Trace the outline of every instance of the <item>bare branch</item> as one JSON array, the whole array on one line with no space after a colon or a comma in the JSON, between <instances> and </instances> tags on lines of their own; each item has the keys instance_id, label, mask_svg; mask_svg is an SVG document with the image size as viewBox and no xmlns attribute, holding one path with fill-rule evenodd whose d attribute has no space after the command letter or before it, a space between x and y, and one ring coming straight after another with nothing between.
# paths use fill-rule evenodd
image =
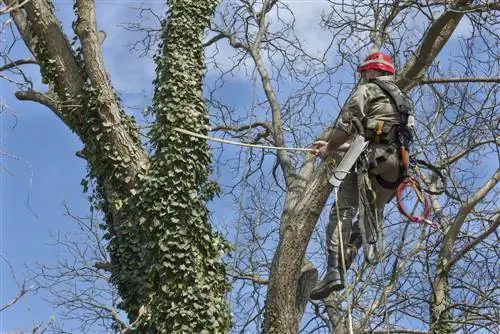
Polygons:
<instances>
[{"instance_id":1,"label":"bare branch","mask_svg":"<svg viewBox=\"0 0 500 334\"><path fill-rule=\"evenodd\" d=\"M11 68L16 67L27 64L38 64L38 62L32 57L28 58L27 58L14 61L4 65L0 67L0 72L7 70Z\"/></svg>"},{"instance_id":2,"label":"bare branch","mask_svg":"<svg viewBox=\"0 0 500 334\"><path fill-rule=\"evenodd\" d=\"M234 279L238 279L247 280L257 284L266 285L270 282L269 281L260 277L256 275L231 275Z\"/></svg>"},{"instance_id":3,"label":"bare branch","mask_svg":"<svg viewBox=\"0 0 500 334\"><path fill-rule=\"evenodd\" d=\"M0 9L0 15L7 14L20 8L24 5L31 0L26 0L19 2L18 1L20 0L16 0L16 1L7 2L7 4L5 7L1 8Z\"/></svg>"},{"instance_id":4,"label":"bare branch","mask_svg":"<svg viewBox=\"0 0 500 334\"><path fill-rule=\"evenodd\" d=\"M442 270L445 271L449 266L449 262L451 259L451 254L453 245L462 226L467 216L479 201L487 195L489 191L493 189L500 180L500 170L499 168L490 179L484 183L482 187L478 189L474 195L470 197L468 201L460 207L456 216L446 232L446 235L444 239L442 248L443 266Z\"/></svg>"},{"instance_id":5,"label":"bare branch","mask_svg":"<svg viewBox=\"0 0 500 334\"><path fill-rule=\"evenodd\" d=\"M229 41L230 46L231 46L236 49L242 49L249 50L249 46L244 43L240 42L242 41L237 41L235 37L226 32L218 30L218 34L213 37L207 41L203 44L203 47L207 47L218 42L219 40L226 39Z\"/></svg>"},{"instance_id":6,"label":"bare branch","mask_svg":"<svg viewBox=\"0 0 500 334\"><path fill-rule=\"evenodd\" d=\"M0 255L0 257L5 263L8 267L12 277L15 280L19 290L16 296L12 298L12 300L3 305L0 305L0 312L4 311L5 310L18 302L21 298L27 294L30 290L29 288L26 288L26 282L24 281L21 283L18 282L15 275L14 270L10 262L5 259L4 256Z\"/></svg>"},{"instance_id":7,"label":"bare branch","mask_svg":"<svg viewBox=\"0 0 500 334\"><path fill-rule=\"evenodd\" d=\"M97 262L94 265L95 268L99 270L103 270L109 273L113 273L114 267L111 263Z\"/></svg>"},{"instance_id":8,"label":"bare branch","mask_svg":"<svg viewBox=\"0 0 500 334\"><path fill-rule=\"evenodd\" d=\"M263 88L269 103L271 109L274 145L277 146L285 146L284 135L282 125L282 113L275 93L270 81L270 77L263 61L260 49L261 42L266 30L266 24L265 15L260 15L259 27L254 44L251 46L250 53L255 63L255 65L260 76ZM284 151L280 151L277 153L279 165L282 169L286 185L290 187L292 180L295 176L296 172L292 165L288 152ZM267 6L268 2L264 2L264 6Z\"/></svg>"},{"instance_id":9,"label":"bare branch","mask_svg":"<svg viewBox=\"0 0 500 334\"><path fill-rule=\"evenodd\" d=\"M406 1L400 5L399 2L394 2L391 6L389 13L383 21L379 25L374 25L373 29L370 34L373 44L372 51L378 51L383 44L387 37L387 31L391 24L402 10L410 6L414 1Z\"/></svg>"},{"instance_id":10,"label":"bare branch","mask_svg":"<svg viewBox=\"0 0 500 334\"><path fill-rule=\"evenodd\" d=\"M222 125L214 127L210 130L213 132L218 131L228 131L239 132L247 130L256 128L257 127L261 127L271 132L272 130L272 124L269 122L256 122L254 123L245 125L237 127L235 126L228 126Z\"/></svg>"},{"instance_id":11,"label":"bare branch","mask_svg":"<svg viewBox=\"0 0 500 334\"><path fill-rule=\"evenodd\" d=\"M455 9L452 10L458 12L467 13L478 12L478 13L491 11L492 10L500 10L500 2L496 1L486 1L486 3L482 4L471 4L463 6L460 6Z\"/></svg>"},{"instance_id":12,"label":"bare branch","mask_svg":"<svg viewBox=\"0 0 500 334\"><path fill-rule=\"evenodd\" d=\"M483 233L478 236L471 242L464 247L456 254L454 256L446 265L445 270L449 270L458 261L466 254L476 246L490 235L495 232L500 225L500 213L497 213L494 217L492 222L490 226Z\"/></svg>"},{"instance_id":13,"label":"bare branch","mask_svg":"<svg viewBox=\"0 0 500 334\"><path fill-rule=\"evenodd\" d=\"M18 9L19 8L14 8L10 13L15 22L19 32L25 43L28 48L32 54L35 54L36 39L30 31L29 28L29 23L26 17L25 13ZM8 7L16 7L18 1L12 0L4 0Z\"/></svg>"},{"instance_id":14,"label":"bare branch","mask_svg":"<svg viewBox=\"0 0 500 334\"><path fill-rule=\"evenodd\" d=\"M49 108L61 118L62 117L58 110L58 103L57 99L54 94L48 93L42 93L34 91L19 91L15 93L16 98L23 101L31 101L39 103Z\"/></svg>"},{"instance_id":15,"label":"bare branch","mask_svg":"<svg viewBox=\"0 0 500 334\"><path fill-rule=\"evenodd\" d=\"M452 224L455 227L461 225L465 219L467 215L475 206L480 200L486 196L491 189L493 189L500 180L500 168L495 173L481 188L477 190L475 194L469 198L469 199L465 204L460 207L458 214Z\"/></svg>"},{"instance_id":16,"label":"bare branch","mask_svg":"<svg viewBox=\"0 0 500 334\"><path fill-rule=\"evenodd\" d=\"M474 150L479 147L488 144L498 144L499 137L495 140L490 140L478 142L459 153L452 156L447 157L445 161L438 166L435 166L439 169L450 165L455 163L459 160L465 156L469 154Z\"/></svg>"},{"instance_id":17,"label":"bare branch","mask_svg":"<svg viewBox=\"0 0 500 334\"><path fill-rule=\"evenodd\" d=\"M27 293L29 292L29 289L26 288L24 283L23 283L17 295L9 302L4 305L0 306L0 312L1 312L10 307L16 303Z\"/></svg>"},{"instance_id":18,"label":"bare branch","mask_svg":"<svg viewBox=\"0 0 500 334\"><path fill-rule=\"evenodd\" d=\"M474 82L485 83L500 83L500 77L457 77L455 78L425 78L417 80L416 85L433 84L437 84L458 83Z\"/></svg>"}]
</instances>

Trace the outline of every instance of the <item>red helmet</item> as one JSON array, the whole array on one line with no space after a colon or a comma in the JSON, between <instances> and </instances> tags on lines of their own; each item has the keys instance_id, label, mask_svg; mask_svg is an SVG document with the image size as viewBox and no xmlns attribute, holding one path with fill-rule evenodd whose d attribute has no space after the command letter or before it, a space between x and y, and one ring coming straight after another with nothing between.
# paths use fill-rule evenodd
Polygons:
<instances>
[{"instance_id":1,"label":"red helmet","mask_svg":"<svg viewBox=\"0 0 500 334\"><path fill-rule=\"evenodd\" d=\"M359 72L371 69L380 70L388 72L392 74L396 73L390 56L381 52L373 52L367 56L365 60L358 66L357 71Z\"/></svg>"}]
</instances>

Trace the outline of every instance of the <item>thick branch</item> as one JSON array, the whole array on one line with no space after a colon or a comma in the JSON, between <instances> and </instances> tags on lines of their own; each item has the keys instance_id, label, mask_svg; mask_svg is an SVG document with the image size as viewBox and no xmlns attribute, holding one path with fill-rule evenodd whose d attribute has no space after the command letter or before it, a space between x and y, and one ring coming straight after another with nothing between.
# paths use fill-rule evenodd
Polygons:
<instances>
[{"instance_id":1,"label":"thick branch","mask_svg":"<svg viewBox=\"0 0 500 334\"><path fill-rule=\"evenodd\" d=\"M481 12L485 12L493 10L500 10L500 2L496 1L487 2L484 4L472 4L464 6L461 6L455 9L454 10L454 11L467 12L476 12L480 13Z\"/></svg>"},{"instance_id":2,"label":"thick branch","mask_svg":"<svg viewBox=\"0 0 500 334\"><path fill-rule=\"evenodd\" d=\"M272 124L269 122L255 122L255 123L243 125L238 127L234 126L228 126L222 125L214 127L211 130L212 132L217 131L228 131L239 132L256 128L257 127L261 127L270 132L272 131Z\"/></svg>"},{"instance_id":3,"label":"thick branch","mask_svg":"<svg viewBox=\"0 0 500 334\"><path fill-rule=\"evenodd\" d=\"M35 54L35 46L36 40L29 30L28 27L29 25L26 17L24 13L14 5L18 2L14 0L4 0L8 7L15 8L10 10L10 13L17 27L20 34L26 45L32 54Z\"/></svg>"},{"instance_id":4,"label":"thick branch","mask_svg":"<svg viewBox=\"0 0 500 334\"><path fill-rule=\"evenodd\" d=\"M495 232L500 225L500 213L497 213L494 217L492 223L488 229L487 229L461 250L450 260L445 268L445 271L449 269L466 254L478 244L486 238L491 234Z\"/></svg>"},{"instance_id":5,"label":"thick branch","mask_svg":"<svg viewBox=\"0 0 500 334\"><path fill-rule=\"evenodd\" d=\"M105 102L115 102L113 91L106 72L100 45L100 36L96 29L96 21L94 4L93 0L89 1L77 0L76 3L77 4L78 16L75 27L75 32L78 36L82 45L82 49L86 68L90 79L93 86L101 91L100 93L106 95L102 98L107 100Z\"/></svg>"},{"instance_id":6,"label":"thick branch","mask_svg":"<svg viewBox=\"0 0 500 334\"><path fill-rule=\"evenodd\" d=\"M4 1L6 2L6 6L2 8L0 8L0 15L9 13L16 10L20 8L24 5L31 0L17 1L19 0L15 1Z\"/></svg>"},{"instance_id":7,"label":"thick branch","mask_svg":"<svg viewBox=\"0 0 500 334\"><path fill-rule=\"evenodd\" d=\"M103 58L101 50L101 42L100 33L97 32L94 2L90 1L78 0L77 5L78 17L75 26L75 31L79 38L81 43L86 72L88 74L92 87L99 91L97 116L101 125L112 129L113 135L109 136L109 141L112 147L120 153L120 156L127 157L138 165L132 164L127 172L128 177L124 181L128 188L133 186L138 167L146 164L147 156L130 135L123 121L123 117L108 76L106 72ZM105 143L93 143L97 146L101 146ZM96 159L105 159L110 157L96 157ZM88 141L93 141L95 138L88 138Z\"/></svg>"},{"instance_id":8,"label":"thick branch","mask_svg":"<svg viewBox=\"0 0 500 334\"><path fill-rule=\"evenodd\" d=\"M249 49L248 45L236 40L236 38L232 35L226 32L222 31L216 31L219 33L207 41L203 44L203 47L207 47L218 42L218 41L223 39L227 39L230 45L231 46L236 49L243 49L247 50Z\"/></svg>"},{"instance_id":9,"label":"thick branch","mask_svg":"<svg viewBox=\"0 0 500 334\"><path fill-rule=\"evenodd\" d=\"M46 52L43 55L34 53L37 60L41 62L40 56L49 58L42 60L46 62L50 61L52 67L47 71L57 71L58 75L53 78L55 86L62 89L73 96L83 95L83 81L80 75L80 69L65 34L63 33L48 1L36 0L30 0L24 7L26 14L24 22L24 26L19 26L16 19L16 24L20 31L23 38L28 45L31 36L25 36L36 31L36 44L40 46L40 52ZM30 29L26 29L27 25Z\"/></svg>"},{"instance_id":10,"label":"thick branch","mask_svg":"<svg viewBox=\"0 0 500 334\"><path fill-rule=\"evenodd\" d=\"M377 26L379 27L374 27L370 35L373 43L372 51L378 51L384 42L386 38L388 29L390 25L401 11L411 5L413 1L406 1L401 5L397 2L393 3L390 11L386 18L379 24Z\"/></svg>"},{"instance_id":11,"label":"thick branch","mask_svg":"<svg viewBox=\"0 0 500 334\"><path fill-rule=\"evenodd\" d=\"M447 232L443 242L443 247L441 255L441 260L443 264L443 271L450 267L449 262L451 259L451 254L455 240L467 216L475 206L480 201L493 189L500 180L500 169L497 169L496 173L464 204L460 208L457 215L451 224Z\"/></svg>"},{"instance_id":12,"label":"thick branch","mask_svg":"<svg viewBox=\"0 0 500 334\"><path fill-rule=\"evenodd\" d=\"M432 84L436 84L459 83L469 82L490 83L500 83L500 77L458 77L454 78L425 78L419 79L415 84L417 85Z\"/></svg>"},{"instance_id":13,"label":"thick branch","mask_svg":"<svg viewBox=\"0 0 500 334\"><path fill-rule=\"evenodd\" d=\"M16 67L27 64L38 64L38 62L32 57L29 58L21 59L11 62L0 67L0 72Z\"/></svg>"},{"instance_id":14,"label":"thick branch","mask_svg":"<svg viewBox=\"0 0 500 334\"><path fill-rule=\"evenodd\" d=\"M60 118L64 122L63 116L60 112L59 107L59 103L55 94L51 93L42 93L34 91L17 91L15 94L16 98L22 101L30 101L39 103L47 107L54 112L54 114Z\"/></svg>"},{"instance_id":15,"label":"thick branch","mask_svg":"<svg viewBox=\"0 0 500 334\"><path fill-rule=\"evenodd\" d=\"M285 146L284 134L282 126L282 113L276 95L272 86L268 72L264 64L260 51L260 46L262 38L266 29L265 15L260 16L259 29L257 33L256 41L252 46L250 52L260 76L262 82L263 88L270 106L272 115L272 122L274 145L277 146ZM279 165L282 169L286 185L290 187L291 184L296 172L289 157L289 153L285 151L278 151L277 153Z\"/></svg>"},{"instance_id":16,"label":"thick branch","mask_svg":"<svg viewBox=\"0 0 500 334\"><path fill-rule=\"evenodd\" d=\"M427 69L437 56L449 39L457 27L465 13L447 10L429 26L420 45L417 50L407 62L399 74L397 81L397 85L402 89L407 91L414 87L417 83L416 78L421 78ZM462 5L466 5L472 1L468 1L460 0L456 0L451 5L452 8Z\"/></svg>"},{"instance_id":17,"label":"thick branch","mask_svg":"<svg viewBox=\"0 0 500 334\"><path fill-rule=\"evenodd\" d=\"M112 274L115 268L114 268L113 264L109 263L101 262L96 262L94 265L95 268L99 270L104 270L104 271Z\"/></svg>"},{"instance_id":18,"label":"thick branch","mask_svg":"<svg viewBox=\"0 0 500 334\"><path fill-rule=\"evenodd\" d=\"M429 334L429 332L427 331L414 330L406 329L392 329L388 330L382 330L366 332L364 333L366 334L370 333L371 334Z\"/></svg>"},{"instance_id":19,"label":"thick branch","mask_svg":"<svg viewBox=\"0 0 500 334\"><path fill-rule=\"evenodd\" d=\"M332 185L328 181L328 175L329 167L327 161L318 167L313 176L305 189L297 189L293 187L287 191L294 195L287 195L287 197L281 218L279 243L272 263L267 299L266 320L267 332L292 333L297 333L300 309L297 304L298 296L298 285L304 260L305 251L315 225L332 189Z\"/></svg>"},{"instance_id":20,"label":"thick branch","mask_svg":"<svg viewBox=\"0 0 500 334\"><path fill-rule=\"evenodd\" d=\"M255 274L253 275L232 275L233 278L237 280L247 280L252 282L256 284L262 285L266 285L270 282L269 281L260 277Z\"/></svg>"}]
</instances>

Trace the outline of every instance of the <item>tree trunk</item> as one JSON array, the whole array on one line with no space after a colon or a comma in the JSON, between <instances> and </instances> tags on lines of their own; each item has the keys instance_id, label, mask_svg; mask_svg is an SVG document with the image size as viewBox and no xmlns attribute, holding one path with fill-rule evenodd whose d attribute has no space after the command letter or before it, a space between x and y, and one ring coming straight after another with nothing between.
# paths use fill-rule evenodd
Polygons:
<instances>
[{"instance_id":1,"label":"tree trunk","mask_svg":"<svg viewBox=\"0 0 500 334\"><path fill-rule=\"evenodd\" d=\"M304 255L314 227L332 189L331 185L328 181L328 163L323 163L313 175L309 183L303 186L299 185L294 188L292 183L285 201L285 208L282 215L280 230L280 240L274 258L271 270L267 299L266 320L266 333L297 333L302 315L303 308L299 307L304 301L299 299L304 297L297 294L297 289L301 275L301 271L304 261Z\"/></svg>"}]
</instances>

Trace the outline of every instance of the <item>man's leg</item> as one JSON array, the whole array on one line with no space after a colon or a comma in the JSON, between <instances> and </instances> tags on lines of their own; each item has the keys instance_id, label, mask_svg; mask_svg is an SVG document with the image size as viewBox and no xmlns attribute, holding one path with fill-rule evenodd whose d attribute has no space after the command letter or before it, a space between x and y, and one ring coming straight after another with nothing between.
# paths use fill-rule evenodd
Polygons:
<instances>
[{"instance_id":1,"label":"man's leg","mask_svg":"<svg viewBox=\"0 0 500 334\"><path fill-rule=\"evenodd\" d=\"M353 223L349 241L347 245L346 256L346 269L349 269L352 264L354 261L359 250L362 246L362 239L359 227L359 220L357 220Z\"/></svg>"},{"instance_id":2,"label":"man's leg","mask_svg":"<svg viewBox=\"0 0 500 334\"><path fill-rule=\"evenodd\" d=\"M397 152L390 154L386 154L386 146L382 145L374 145L371 152L371 161L375 161L377 157L384 156L385 160L370 170L369 183L370 191L369 195L375 197L368 209L373 212L372 219L377 220L372 222L369 221L369 215L364 214L364 226L368 226L368 224L378 224L377 230L381 230L383 222L383 213L385 205L395 194L396 189L391 189L383 187L377 180L377 175L383 178L382 179L392 183L398 180L400 171L399 162L399 156ZM376 243L366 243L364 246L364 255L367 262L373 265L377 264L380 260L380 254L378 254L377 245Z\"/></svg>"},{"instance_id":3,"label":"man's leg","mask_svg":"<svg viewBox=\"0 0 500 334\"><path fill-rule=\"evenodd\" d=\"M343 237L344 255L347 259L347 253L353 253L346 251L351 248L347 246L350 240L352 226L352 222L357 212L358 202L358 194L356 174L350 172L346 177L340 186L335 201L330 211L329 221L326 233L326 240L328 253L327 264L327 272L323 280L317 283L311 294L310 298L316 300L325 298L332 292L344 289L344 276L340 246L340 237ZM355 253L348 264L346 260L346 270L355 258ZM342 223L341 232L339 226L339 221ZM337 214L337 205L338 203L339 217Z\"/></svg>"}]
</instances>

